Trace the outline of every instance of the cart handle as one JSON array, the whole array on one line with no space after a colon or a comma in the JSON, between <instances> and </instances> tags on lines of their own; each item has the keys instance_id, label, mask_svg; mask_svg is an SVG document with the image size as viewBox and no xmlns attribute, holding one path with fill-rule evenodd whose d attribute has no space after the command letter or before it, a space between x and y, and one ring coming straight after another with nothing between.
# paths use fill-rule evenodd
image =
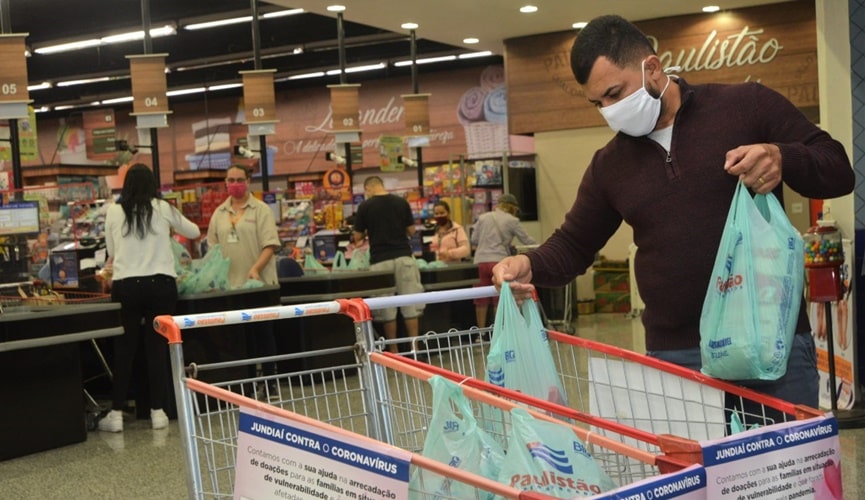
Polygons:
<instances>
[{"instance_id":1,"label":"cart handle","mask_svg":"<svg viewBox=\"0 0 865 500\"><path fill-rule=\"evenodd\" d=\"M180 330L264 321L268 321L320 315L343 313L344 301L328 301L316 303L265 307L173 316L169 315L157 316L154 320L153 329L168 339L169 344L182 343Z\"/></svg>"},{"instance_id":2,"label":"cart handle","mask_svg":"<svg viewBox=\"0 0 865 500\"><path fill-rule=\"evenodd\" d=\"M365 298L364 302L373 310L422 304L449 302L460 300L466 300L497 296L499 292L494 286L484 286L482 287L476 287L452 290L434 291L421 293L398 295L383 297Z\"/></svg>"}]
</instances>

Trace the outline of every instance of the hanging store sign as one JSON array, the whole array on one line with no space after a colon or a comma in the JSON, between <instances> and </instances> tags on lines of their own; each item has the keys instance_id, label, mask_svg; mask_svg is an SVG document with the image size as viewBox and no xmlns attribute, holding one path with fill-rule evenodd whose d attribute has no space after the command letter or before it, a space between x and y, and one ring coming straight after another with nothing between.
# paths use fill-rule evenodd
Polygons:
<instances>
[{"instance_id":1,"label":"hanging store sign","mask_svg":"<svg viewBox=\"0 0 865 500\"><path fill-rule=\"evenodd\" d=\"M430 94L414 94L402 95L403 103L405 111L405 123L406 127L405 132L405 136L424 136L429 134L430 123L429 112L429 98Z\"/></svg>"},{"instance_id":2,"label":"hanging store sign","mask_svg":"<svg viewBox=\"0 0 865 500\"><path fill-rule=\"evenodd\" d=\"M29 98L27 70L25 52L25 39L28 34L0 34L0 58L3 62L0 66L0 119L15 119L28 117L28 104L31 102Z\"/></svg>"},{"instance_id":3,"label":"hanging store sign","mask_svg":"<svg viewBox=\"0 0 865 500\"><path fill-rule=\"evenodd\" d=\"M167 114L171 113L168 107L167 90L167 84L165 72L165 59L168 54L149 54L145 55L132 55L126 56L130 63L130 68L132 84L133 104L133 115L138 117L138 128L154 128L167 126Z\"/></svg>"},{"instance_id":4,"label":"hanging store sign","mask_svg":"<svg viewBox=\"0 0 865 500\"><path fill-rule=\"evenodd\" d=\"M266 70L240 71L243 81L245 122L250 128L249 135L271 135L275 133L275 125L278 121L276 117L276 112L274 82L273 76L276 70L271 68Z\"/></svg>"}]
</instances>

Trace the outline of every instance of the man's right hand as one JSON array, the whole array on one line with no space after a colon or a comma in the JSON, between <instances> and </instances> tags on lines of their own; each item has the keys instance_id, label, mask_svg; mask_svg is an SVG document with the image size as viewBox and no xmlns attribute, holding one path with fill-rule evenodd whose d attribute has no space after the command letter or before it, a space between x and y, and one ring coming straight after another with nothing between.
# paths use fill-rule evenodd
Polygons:
<instances>
[{"instance_id":1,"label":"man's right hand","mask_svg":"<svg viewBox=\"0 0 865 500\"><path fill-rule=\"evenodd\" d=\"M530 283L532 278L531 263L528 257L523 254L507 257L494 266L493 271L493 282L497 289L500 289L503 282L510 282L512 292L526 292L531 293L533 287Z\"/></svg>"}]
</instances>

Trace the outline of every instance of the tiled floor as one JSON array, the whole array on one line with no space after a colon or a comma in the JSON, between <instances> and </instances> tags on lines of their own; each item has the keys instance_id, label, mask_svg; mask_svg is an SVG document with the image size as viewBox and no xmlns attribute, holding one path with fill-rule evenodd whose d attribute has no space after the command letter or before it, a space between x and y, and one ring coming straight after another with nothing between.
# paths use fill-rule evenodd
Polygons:
<instances>
[{"instance_id":1,"label":"tiled floor","mask_svg":"<svg viewBox=\"0 0 865 500\"><path fill-rule=\"evenodd\" d=\"M115 434L91 432L86 442L51 451L0 462L0 499L173 499L186 497L186 474L183 463L181 442L177 422L171 422L169 428L158 431L150 430L150 422L146 420L135 421L128 415L123 433ZM575 330L579 336L598 340L639 351L643 349L643 331L639 320L618 314L580 316L575 323ZM865 429L841 430L841 442L845 499L865 499L865 476L861 475L865 467Z\"/></svg>"}]
</instances>

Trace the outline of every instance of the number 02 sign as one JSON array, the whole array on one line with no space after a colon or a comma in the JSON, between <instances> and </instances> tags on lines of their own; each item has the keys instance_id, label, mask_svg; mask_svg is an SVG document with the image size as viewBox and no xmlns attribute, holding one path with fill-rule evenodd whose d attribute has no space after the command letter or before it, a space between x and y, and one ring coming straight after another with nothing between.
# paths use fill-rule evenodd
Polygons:
<instances>
[{"instance_id":1,"label":"number 02 sign","mask_svg":"<svg viewBox=\"0 0 865 500\"><path fill-rule=\"evenodd\" d=\"M335 131L355 131L360 129L358 118L359 114L359 84L341 84L339 85L329 85L331 93L332 123L332 129Z\"/></svg>"}]
</instances>

